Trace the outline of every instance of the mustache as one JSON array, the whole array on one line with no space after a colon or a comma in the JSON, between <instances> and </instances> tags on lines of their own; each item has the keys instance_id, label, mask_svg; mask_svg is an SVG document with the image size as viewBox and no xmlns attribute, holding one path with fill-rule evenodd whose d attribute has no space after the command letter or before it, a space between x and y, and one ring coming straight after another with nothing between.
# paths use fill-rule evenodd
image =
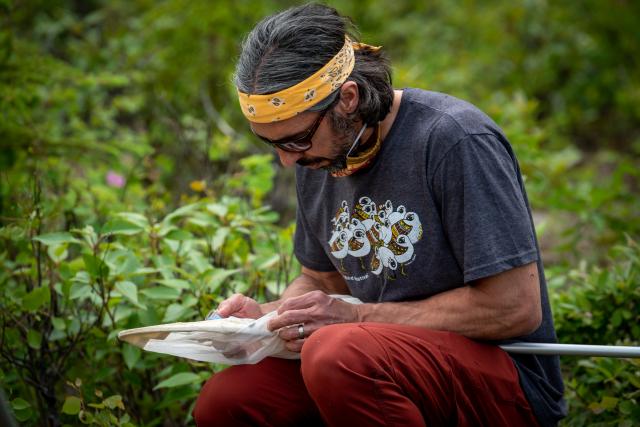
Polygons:
<instances>
[{"instance_id":1,"label":"mustache","mask_svg":"<svg viewBox=\"0 0 640 427\"><path fill-rule=\"evenodd\" d=\"M296 161L297 165L304 166L309 166L313 165L318 164L326 160L328 160L324 158L301 158Z\"/></svg>"}]
</instances>

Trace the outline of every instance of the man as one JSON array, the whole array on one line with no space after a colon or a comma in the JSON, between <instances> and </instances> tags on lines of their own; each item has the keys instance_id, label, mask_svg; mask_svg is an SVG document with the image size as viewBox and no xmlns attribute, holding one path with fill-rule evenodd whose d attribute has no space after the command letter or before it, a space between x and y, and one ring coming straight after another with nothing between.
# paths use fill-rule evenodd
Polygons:
<instances>
[{"instance_id":1,"label":"man","mask_svg":"<svg viewBox=\"0 0 640 427\"><path fill-rule=\"evenodd\" d=\"M301 361L269 358L255 365L234 366L213 376L204 386L193 412L198 425L359 425L488 425L495 426L554 425L566 413L557 356L509 355L495 345L509 340L555 342L542 265L523 183L513 151L498 126L474 106L447 95L415 89L392 90L389 64L379 48L353 42L348 20L327 6L305 5L268 17L258 24L244 42L235 77L241 107L255 135L273 146L284 166L295 166L298 203L295 253L302 266L302 274L291 283L278 301L262 304L238 294L219 304L219 315L256 318L277 308L279 315L268 324L293 351L301 351ZM333 298L329 294L351 294L365 303L356 306Z\"/></svg>"}]
</instances>

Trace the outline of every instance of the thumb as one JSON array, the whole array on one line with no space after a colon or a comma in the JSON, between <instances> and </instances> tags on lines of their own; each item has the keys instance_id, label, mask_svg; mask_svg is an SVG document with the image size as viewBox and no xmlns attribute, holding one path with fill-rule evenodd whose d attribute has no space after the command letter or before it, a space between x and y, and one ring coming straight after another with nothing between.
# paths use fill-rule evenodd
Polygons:
<instances>
[{"instance_id":1,"label":"thumb","mask_svg":"<svg viewBox=\"0 0 640 427\"><path fill-rule=\"evenodd\" d=\"M244 296L240 294L236 294L225 300L220 303L217 309L218 314L222 317L227 317L232 314L238 311L242 308Z\"/></svg>"}]
</instances>

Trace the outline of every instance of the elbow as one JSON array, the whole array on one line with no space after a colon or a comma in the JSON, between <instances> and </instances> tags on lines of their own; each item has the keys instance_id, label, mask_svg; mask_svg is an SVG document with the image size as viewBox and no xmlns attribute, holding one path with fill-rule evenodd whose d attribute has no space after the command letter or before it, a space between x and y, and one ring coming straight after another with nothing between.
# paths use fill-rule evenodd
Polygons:
<instances>
[{"instance_id":1,"label":"elbow","mask_svg":"<svg viewBox=\"0 0 640 427\"><path fill-rule=\"evenodd\" d=\"M534 332L542 325L542 314L541 305L539 304L529 304L519 308L513 317L512 322L513 328L512 333L514 337L519 336L524 336Z\"/></svg>"}]
</instances>

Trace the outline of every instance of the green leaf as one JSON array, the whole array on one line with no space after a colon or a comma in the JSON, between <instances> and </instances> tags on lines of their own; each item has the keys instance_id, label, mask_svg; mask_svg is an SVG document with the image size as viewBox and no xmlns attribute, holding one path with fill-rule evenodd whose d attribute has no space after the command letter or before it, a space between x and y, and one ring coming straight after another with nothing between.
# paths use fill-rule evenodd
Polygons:
<instances>
[{"instance_id":1,"label":"green leaf","mask_svg":"<svg viewBox=\"0 0 640 427\"><path fill-rule=\"evenodd\" d=\"M193 235L189 232L185 230L179 229L174 229L169 232L165 237L165 239L172 240L180 241L184 241L193 239Z\"/></svg>"},{"instance_id":2,"label":"green leaf","mask_svg":"<svg viewBox=\"0 0 640 427\"><path fill-rule=\"evenodd\" d=\"M75 396L67 396L63 405L62 412L71 415L75 415L79 413L81 408L81 399Z\"/></svg>"},{"instance_id":3,"label":"green leaf","mask_svg":"<svg viewBox=\"0 0 640 427\"><path fill-rule=\"evenodd\" d=\"M107 265L100 259L92 255L88 254L84 254L83 258L87 271L92 278L107 277L109 273L109 269Z\"/></svg>"},{"instance_id":4,"label":"green leaf","mask_svg":"<svg viewBox=\"0 0 640 427\"><path fill-rule=\"evenodd\" d=\"M41 333L35 330L31 329L29 329L27 333L27 342L30 347L37 350L40 349L41 345L42 335Z\"/></svg>"},{"instance_id":5,"label":"green leaf","mask_svg":"<svg viewBox=\"0 0 640 427\"><path fill-rule=\"evenodd\" d=\"M138 271L142 266L134 253L130 251L123 250L111 252L104 261L107 262L113 275L129 276Z\"/></svg>"},{"instance_id":6,"label":"green leaf","mask_svg":"<svg viewBox=\"0 0 640 427\"><path fill-rule=\"evenodd\" d=\"M195 203L193 204L187 205L179 208L165 217L163 220L164 223L168 223L172 221L174 219L179 217L184 216L200 207L200 203Z\"/></svg>"},{"instance_id":7,"label":"green leaf","mask_svg":"<svg viewBox=\"0 0 640 427\"><path fill-rule=\"evenodd\" d=\"M616 407L619 400L620 399L608 396L604 396L600 402L601 406L602 407L606 410L608 410L612 409Z\"/></svg>"},{"instance_id":8,"label":"green leaf","mask_svg":"<svg viewBox=\"0 0 640 427\"><path fill-rule=\"evenodd\" d=\"M215 292L224 282L227 278L241 271L241 269L229 269L231 270L223 269L215 269L212 274L208 278L206 283L207 289L211 292Z\"/></svg>"},{"instance_id":9,"label":"green leaf","mask_svg":"<svg viewBox=\"0 0 640 427\"><path fill-rule=\"evenodd\" d=\"M37 310L44 305L49 303L51 298L50 291L48 287L40 287L33 290L24 296L22 300L22 308L27 311L33 312Z\"/></svg>"},{"instance_id":10,"label":"green leaf","mask_svg":"<svg viewBox=\"0 0 640 427\"><path fill-rule=\"evenodd\" d=\"M118 395L113 395L103 400L103 402L109 409L113 409L118 408L124 410L124 405L122 400L122 396Z\"/></svg>"},{"instance_id":11,"label":"green leaf","mask_svg":"<svg viewBox=\"0 0 640 427\"><path fill-rule=\"evenodd\" d=\"M196 374L191 372L183 372L174 375L171 377L161 382L154 387L154 390L162 388L172 388L189 384L199 385L202 381L202 378Z\"/></svg>"},{"instance_id":12,"label":"green leaf","mask_svg":"<svg viewBox=\"0 0 640 427\"><path fill-rule=\"evenodd\" d=\"M80 241L73 237L70 233L66 232L55 232L36 236L32 239L42 243L46 245L55 245L63 243L80 243Z\"/></svg>"},{"instance_id":13,"label":"green leaf","mask_svg":"<svg viewBox=\"0 0 640 427\"><path fill-rule=\"evenodd\" d=\"M141 356L141 351L138 347L131 345L124 345L122 350L122 354L124 361L126 365L129 369L133 369L133 368L139 360Z\"/></svg>"},{"instance_id":14,"label":"green leaf","mask_svg":"<svg viewBox=\"0 0 640 427\"><path fill-rule=\"evenodd\" d=\"M63 319L56 317L52 317L51 320L54 329L63 331L66 327L66 325Z\"/></svg>"},{"instance_id":15,"label":"green leaf","mask_svg":"<svg viewBox=\"0 0 640 427\"><path fill-rule=\"evenodd\" d=\"M69 294L69 298L72 300L79 299L83 299L88 297L91 295L92 291L91 287L88 284L79 282L74 282L71 287Z\"/></svg>"},{"instance_id":16,"label":"green leaf","mask_svg":"<svg viewBox=\"0 0 640 427\"><path fill-rule=\"evenodd\" d=\"M140 267L130 274L132 276L139 276L157 273L159 272L159 270L155 268L147 267Z\"/></svg>"},{"instance_id":17,"label":"green leaf","mask_svg":"<svg viewBox=\"0 0 640 427\"><path fill-rule=\"evenodd\" d=\"M151 288L147 288L140 291L140 293L144 294L147 298L157 300L173 300L177 299L180 295L180 290L163 286L158 286Z\"/></svg>"},{"instance_id":18,"label":"green leaf","mask_svg":"<svg viewBox=\"0 0 640 427\"><path fill-rule=\"evenodd\" d=\"M182 279L164 279L162 280L158 280L157 282L168 287L181 290L183 289L187 289L191 288L191 284L187 281Z\"/></svg>"},{"instance_id":19,"label":"green leaf","mask_svg":"<svg viewBox=\"0 0 640 427\"><path fill-rule=\"evenodd\" d=\"M226 239L230 233L230 227L221 227L216 230L211 242L212 250L216 251L223 246Z\"/></svg>"},{"instance_id":20,"label":"green leaf","mask_svg":"<svg viewBox=\"0 0 640 427\"><path fill-rule=\"evenodd\" d=\"M48 246L47 251L49 256L54 263L59 264L66 259L68 255L68 249L67 251L68 243L64 243L62 244L53 244Z\"/></svg>"},{"instance_id":21,"label":"green leaf","mask_svg":"<svg viewBox=\"0 0 640 427\"><path fill-rule=\"evenodd\" d=\"M149 225L148 219L143 215L138 213L130 212L121 212L116 214L116 216L121 218L128 222L137 226L141 228L147 228Z\"/></svg>"},{"instance_id":22,"label":"green leaf","mask_svg":"<svg viewBox=\"0 0 640 427\"><path fill-rule=\"evenodd\" d=\"M29 408L30 409L18 410L15 411L15 415L16 419L22 423L25 422L30 419L35 415L35 411Z\"/></svg>"},{"instance_id":23,"label":"green leaf","mask_svg":"<svg viewBox=\"0 0 640 427\"><path fill-rule=\"evenodd\" d=\"M90 403L86 406L93 408L100 409L104 409L105 407L106 406L102 403Z\"/></svg>"},{"instance_id":24,"label":"green leaf","mask_svg":"<svg viewBox=\"0 0 640 427\"><path fill-rule=\"evenodd\" d=\"M18 411L26 409L31 408L31 404L25 400L21 398L17 398L11 401L11 405L14 410Z\"/></svg>"},{"instance_id":25,"label":"green leaf","mask_svg":"<svg viewBox=\"0 0 640 427\"><path fill-rule=\"evenodd\" d=\"M133 283L128 281L120 281L115 284L115 289L119 291L124 297L135 305L137 306L141 305L138 302L138 290L137 286Z\"/></svg>"},{"instance_id":26,"label":"green leaf","mask_svg":"<svg viewBox=\"0 0 640 427\"><path fill-rule=\"evenodd\" d=\"M101 419L105 416L100 412L96 412L96 418L91 412L84 410L80 410L78 414L78 418L83 424L88 425L93 424L95 420L99 425L108 425L107 422Z\"/></svg>"},{"instance_id":27,"label":"green leaf","mask_svg":"<svg viewBox=\"0 0 640 427\"><path fill-rule=\"evenodd\" d=\"M223 218L227 215L228 211L228 206L226 206L222 204L217 203L207 204L206 209L213 214L221 218Z\"/></svg>"},{"instance_id":28,"label":"green leaf","mask_svg":"<svg viewBox=\"0 0 640 427\"><path fill-rule=\"evenodd\" d=\"M278 254L274 254L265 260L264 258L258 259L256 263L260 263L257 268L259 270L265 270L277 265L280 259L280 255Z\"/></svg>"},{"instance_id":29,"label":"green leaf","mask_svg":"<svg viewBox=\"0 0 640 427\"><path fill-rule=\"evenodd\" d=\"M193 266L200 275L211 270L213 270L213 267L208 259L200 252L196 250L192 250L188 252L187 257L189 264Z\"/></svg>"},{"instance_id":30,"label":"green leaf","mask_svg":"<svg viewBox=\"0 0 640 427\"><path fill-rule=\"evenodd\" d=\"M164 323L171 323L179 320L183 318L186 314L190 312L190 308L182 304L171 304L168 306L162 321Z\"/></svg>"},{"instance_id":31,"label":"green leaf","mask_svg":"<svg viewBox=\"0 0 640 427\"><path fill-rule=\"evenodd\" d=\"M120 235L127 235L129 236L137 234L145 229L122 218L115 218L110 220L103 226L102 231L103 234Z\"/></svg>"}]
</instances>

